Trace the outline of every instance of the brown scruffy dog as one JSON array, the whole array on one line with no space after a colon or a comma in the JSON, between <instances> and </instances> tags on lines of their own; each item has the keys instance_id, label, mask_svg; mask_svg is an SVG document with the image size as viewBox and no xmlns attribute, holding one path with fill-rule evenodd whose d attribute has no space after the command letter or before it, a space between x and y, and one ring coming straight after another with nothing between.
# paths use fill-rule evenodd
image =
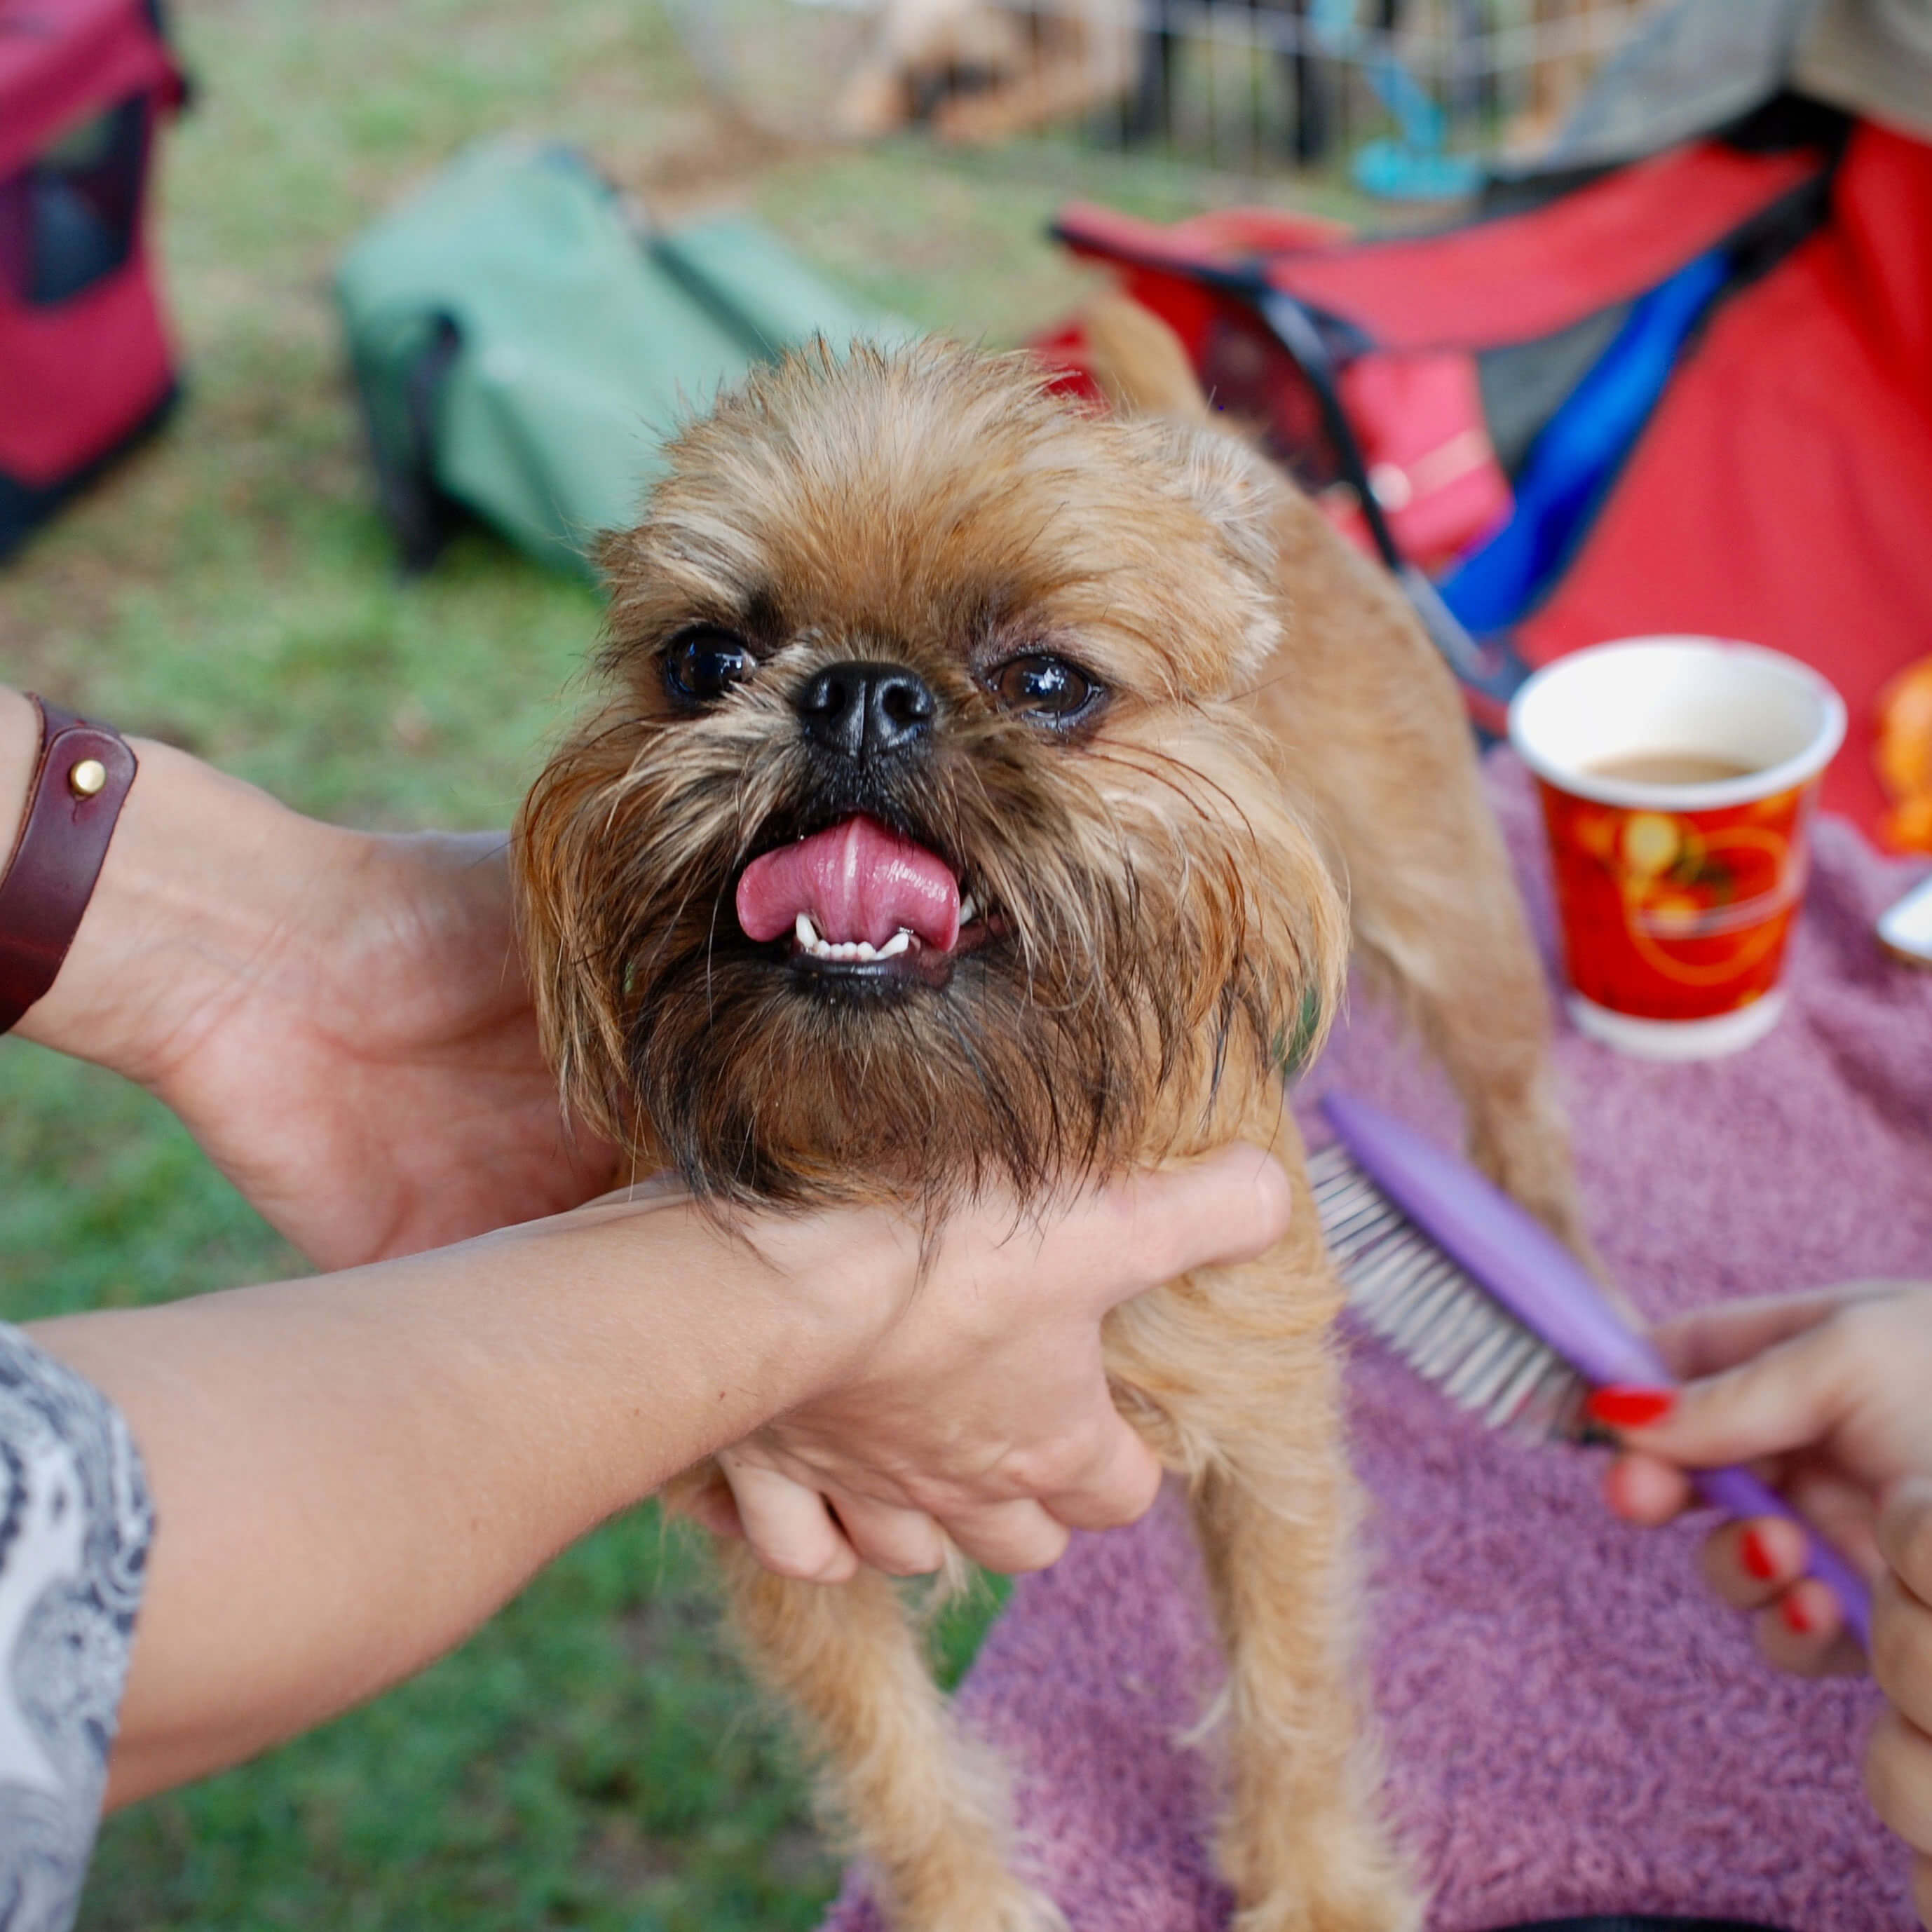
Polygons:
<instances>
[{"instance_id":1,"label":"brown scruffy dog","mask_svg":"<svg viewBox=\"0 0 1932 1932\"><path fill-rule=\"evenodd\" d=\"M1545 1090L1546 999L1450 678L1391 587L1240 440L1211 426L1172 339L1137 310L1112 308L1095 325L1116 393L1163 416L1101 416L1051 394L1029 361L931 344L887 355L806 353L760 375L678 439L640 526L610 544L611 698L543 772L517 832L528 934L548 1038L572 1102L601 1127L718 1204L922 1198L933 1211L995 1180L1032 1203L1060 1184L1247 1137L1300 1171L1281 1072L1336 1012L1349 944L1407 999L1462 1094L1475 1158L1562 1232L1574 1232L1566 1140ZM1110 1318L1106 1358L1121 1408L1188 1487L1228 1660L1221 1857L1245 1932L1396 1932L1419 1922L1418 1894L1382 1825L1356 1670L1349 1546L1356 1509L1342 1456L1333 1321L1340 1299L1304 1184L1290 1234L1262 1260L1180 1279ZM782 1580L723 1546L735 1616L757 1666L808 1718L857 1847L874 1865L898 1932L1041 1932L1064 1921L1006 1864L998 1780L953 1729L894 1585L876 1574L834 1586Z\"/></svg>"}]
</instances>

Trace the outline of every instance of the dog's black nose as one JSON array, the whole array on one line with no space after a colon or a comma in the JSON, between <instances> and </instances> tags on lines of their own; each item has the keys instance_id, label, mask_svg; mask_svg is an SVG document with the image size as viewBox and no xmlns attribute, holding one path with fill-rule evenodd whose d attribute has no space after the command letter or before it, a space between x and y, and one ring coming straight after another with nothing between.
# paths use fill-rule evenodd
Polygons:
<instances>
[{"instance_id":1,"label":"dog's black nose","mask_svg":"<svg viewBox=\"0 0 1932 1932\"><path fill-rule=\"evenodd\" d=\"M857 761L900 751L928 735L936 707L931 690L917 674L906 666L892 663L854 661L827 666L806 681L796 704L808 740Z\"/></svg>"}]
</instances>

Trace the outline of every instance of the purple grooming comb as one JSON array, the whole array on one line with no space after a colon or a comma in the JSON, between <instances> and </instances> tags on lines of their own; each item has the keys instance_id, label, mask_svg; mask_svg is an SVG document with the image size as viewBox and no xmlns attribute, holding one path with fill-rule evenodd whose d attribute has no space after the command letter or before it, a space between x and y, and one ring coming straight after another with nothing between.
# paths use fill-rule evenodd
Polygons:
<instances>
[{"instance_id":1,"label":"purple grooming comb","mask_svg":"<svg viewBox=\"0 0 1932 1932\"><path fill-rule=\"evenodd\" d=\"M1330 1093L1319 1102L1339 1141L1312 1157L1309 1166L1324 1234L1353 1306L1366 1323L1425 1378L1494 1426L1526 1426L1551 1433L1570 1433L1586 1388L1620 1382L1666 1388L1673 1380L1653 1348L1612 1307L1594 1281L1548 1230L1477 1173L1394 1118L1350 1096ZM1852 1630L1868 1646L1871 1601L1865 1582L1780 1496L1744 1469L1732 1467L1694 1472L1693 1480L1706 1500L1732 1517L1780 1516L1804 1530L1809 1574L1834 1592Z\"/></svg>"}]
</instances>

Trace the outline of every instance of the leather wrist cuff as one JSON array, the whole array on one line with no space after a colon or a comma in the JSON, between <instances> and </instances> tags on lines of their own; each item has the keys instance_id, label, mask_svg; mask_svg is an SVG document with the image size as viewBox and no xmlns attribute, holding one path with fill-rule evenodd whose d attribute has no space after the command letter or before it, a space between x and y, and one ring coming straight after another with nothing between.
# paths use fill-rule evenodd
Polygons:
<instances>
[{"instance_id":1,"label":"leather wrist cuff","mask_svg":"<svg viewBox=\"0 0 1932 1932\"><path fill-rule=\"evenodd\" d=\"M32 698L41 724L40 750L18 836L0 884L0 1034L8 1031L53 985L93 892L122 808L137 769L134 753L112 729L88 723L38 698Z\"/></svg>"}]
</instances>

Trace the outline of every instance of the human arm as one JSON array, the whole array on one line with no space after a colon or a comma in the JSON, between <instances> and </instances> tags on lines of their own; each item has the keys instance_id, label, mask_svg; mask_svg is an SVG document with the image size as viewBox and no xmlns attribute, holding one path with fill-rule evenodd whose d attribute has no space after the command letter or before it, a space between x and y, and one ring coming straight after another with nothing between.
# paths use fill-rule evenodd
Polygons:
<instances>
[{"instance_id":1,"label":"human arm","mask_svg":"<svg viewBox=\"0 0 1932 1932\"><path fill-rule=\"evenodd\" d=\"M1012 1366L961 1341L983 1332L1036 1333L1076 1256L1110 1245L1120 1293L1146 1284L1144 1266L1119 1258L1122 1229L1136 1229L1149 1256L1192 1261L1257 1251L1278 1238L1288 1214L1286 1178L1256 1150L1238 1148L1190 1170L1133 1178L1060 1208L1018 1240L1012 1206L989 1201L956 1215L928 1252L917 1223L882 1208L750 1219L729 1233L672 1190L642 1202L602 1204L448 1249L338 1274L40 1324L29 1333L116 1402L143 1454L160 1522L113 1763L111 1798L121 1802L244 1758L375 1693L458 1642L566 1544L688 1465L787 1414L850 1401L881 1364L897 1364L909 1414L994 1406L984 1384ZM1062 1428L1105 1436L1101 1383L1060 1415L1034 1415L1036 1442Z\"/></svg>"},{"instance_id":2,"label":"human arm","mask_svg":"<svg viewBox=\"0 0 1932 1932\"><path fill-rule=\"evenodd\" d=\"M108 1066L157 1094L264 1216L322 1266L341 1266L414 1251L575 1205L609 1184L610 1151L566 1133L514 941L506 842L498 835L388 836L352 832L307 818L172 747L136 738L140 766L94 891L58 979L16 1029L24 1036ZM23 697L0 687L0 842L18 822L34 758L37 721Z\"/></svg>"},{"instance_id":3,"label":"human arm","mask_svg":"<svg viewBox=\"0 0 1932 1932\"><path fill-rule=\"evenodd\" d=\"M1932 1927L1932 1283L1876 1282L1775 1300L1724 1305L1661 1329L1655 1339L1684 1385L1679 1391L1607 1390L1592 1399L1592 1413L1618 1430L1624 1448L1606 1479L1612 1508L1631 1520L1652 1524L1673 1518L1691 1499L1686 1468L1763 1462L1777 1487L1874 1583L1871 1670L1889 1706L1868 1750L1867 1783L1880 1815L1913 1850L1916 1898L1922 1918ZM1723 1525L1707 1539L1702 1559L1706 1580L1724 1600L1753 1615L1759 1647L1774 1664L1806 1674L1864 1666L1832 1592L1805 1574L1804 1532L1781 1517Z\"/></svg>"}]
</instances>

